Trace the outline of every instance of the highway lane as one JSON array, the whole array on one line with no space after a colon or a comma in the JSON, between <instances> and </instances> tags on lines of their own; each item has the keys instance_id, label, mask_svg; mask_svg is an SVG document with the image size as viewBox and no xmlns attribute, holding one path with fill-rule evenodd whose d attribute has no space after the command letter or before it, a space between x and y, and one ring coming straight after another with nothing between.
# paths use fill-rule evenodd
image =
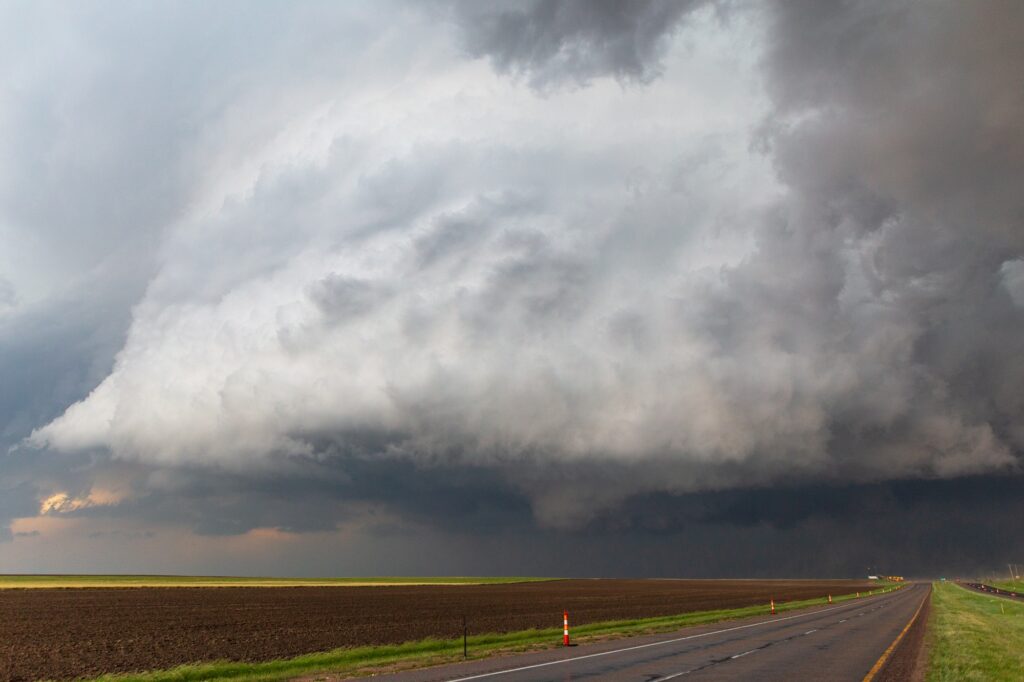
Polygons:
<instances>
[{"instance_id":1,"label":"highway lane","mask_svg":"<svg viewBox=\"0 0 1024 682\"><path fill-rule=\"evenodd\" d=\"M596 644L488 659L377 677L390 682L438 682L442 681L521 682L596 680L658 682L666 680L861 680L909 623L928 593L927 585L913 585L896 592L823 607L748 620L727 622L664 634L608 641Z\"/></svg>"}]
</instances>

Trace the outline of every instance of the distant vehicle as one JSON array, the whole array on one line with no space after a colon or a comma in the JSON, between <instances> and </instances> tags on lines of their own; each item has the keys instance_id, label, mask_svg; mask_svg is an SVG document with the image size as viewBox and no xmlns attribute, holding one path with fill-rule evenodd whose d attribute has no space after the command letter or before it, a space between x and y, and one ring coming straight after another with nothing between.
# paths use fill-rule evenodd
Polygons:
<instances>
[{"instance_id":1,"label":"distant vehicle","mask_svg":"<svg viewBox=\"0 0 1024 682\"><path fill-rule=\"evenodd\" d=\"M868 578L870 580L879 580L879 577L876 575L869 575Z\"/></svg>"}]
</instances>

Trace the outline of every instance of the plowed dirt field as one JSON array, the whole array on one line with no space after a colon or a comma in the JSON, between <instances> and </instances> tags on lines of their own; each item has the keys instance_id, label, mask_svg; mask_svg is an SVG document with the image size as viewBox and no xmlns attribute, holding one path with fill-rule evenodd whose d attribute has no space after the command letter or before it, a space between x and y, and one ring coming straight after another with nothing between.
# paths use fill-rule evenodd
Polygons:
<instances>
[{"instance_id":1,"label":"plowed dirt field","mask_svg":"<svg viewBox=\"0 0 1024 682\"><path fill-rule=\"evenodd\" d=\"M865 590L867 582L841 581L558 580L547 582L465 586L132 588L0 590L0 680L71 679L77 677L171 667L178 664L219 659L261 661L348 646L395 643L431 637L448 638L461 636L463 613L467 618L471 634L560 626L562 609L568 609L573 624L619 619L672 615L691 611L739 607L759 603L813 598Z\"/></svg>"}]
</instances>

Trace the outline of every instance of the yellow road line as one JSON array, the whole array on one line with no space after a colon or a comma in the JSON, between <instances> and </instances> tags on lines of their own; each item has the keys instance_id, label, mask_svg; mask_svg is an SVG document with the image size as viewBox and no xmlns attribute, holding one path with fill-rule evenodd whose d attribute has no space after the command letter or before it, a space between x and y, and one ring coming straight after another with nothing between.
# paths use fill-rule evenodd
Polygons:
<instances>
[{"instance_id":1,"label":"yellow road line","mask_svg":"<svg viewBox=\"0 0 1024 682\"><path fill-rule=\"evenodd\" d=\"M913 625L916 621L929 595L926 595L911 619L874 665L864 678L862 682L871 682L877 675L889 658L902 639Z\"/></svg>"}]
</instances>

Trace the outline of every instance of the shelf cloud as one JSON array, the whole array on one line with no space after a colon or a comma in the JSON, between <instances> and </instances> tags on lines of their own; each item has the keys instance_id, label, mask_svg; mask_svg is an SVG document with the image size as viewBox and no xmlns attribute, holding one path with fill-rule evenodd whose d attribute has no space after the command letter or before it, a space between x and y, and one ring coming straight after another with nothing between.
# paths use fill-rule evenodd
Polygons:
<instances>
[{"instance_id":1,"label":"shelf cloud","mask_svg":"<svg viewBox=\"0 0 1024 682\"><path fill-rule=\"evenodd\" d=\"M682 515L686 523L742 524L750 510L728 495L784 486L819 500L823 487L913 485L901 482L1019 475L1024 444L1024 194L1024 93L1019 86L1024 8L1017 3L811 2L532 2L263 8L241 28L257 44L221 37L232 12L198 6L173 17L180 41L212 55L195 73L179 74L165 47L124 44L157 80L145 79L146 105L93 98L97 89L136 85L118 48L100 42L152 17L130 16L123 25L87 12L72 46L94 59L92 88L60 97L94 104L90 126L134 120L117 145L80 153L102 161L99 175L62 179L58 194L95 212L5 200L2 220L60 235L94 230L106 256L72 250L47 266L118 293L94 317L106 331L81 359L81 385L26 411L6 436L21 463L88 460L75 478L121 471L134 482L112 507L169 519L175 496L192 495L224 503L192 525L220 533L268 526L300 531L331 528L370 505L441 528L496 500L485 526L588 533L616 514L643 518L641 500L712 499L717 510ZM52 277L0 269L0 324L23 330L56 296ZM16 105L62 113L62 101L26 97ZM50 485L41 498L89 499ZM0 169L3 192L27 183ZM828 522L856 513L853 502L838 507ZM224 486L199 496L205 479Z\"/></svg>"}]
</instances>

